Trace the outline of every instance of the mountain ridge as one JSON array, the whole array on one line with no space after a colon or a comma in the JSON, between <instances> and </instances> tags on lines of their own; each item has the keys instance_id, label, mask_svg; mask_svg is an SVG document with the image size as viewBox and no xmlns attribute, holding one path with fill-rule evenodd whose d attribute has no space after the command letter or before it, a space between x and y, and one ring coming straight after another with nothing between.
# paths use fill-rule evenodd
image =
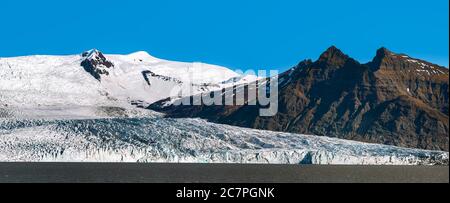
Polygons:
<instances>
[{"instance_id":1,"label":"mountain ridge","mask_svg":"<svg viewBox=\"0 0 450 203\"><path fill-rule=\"evenodd\" d=\"M166 99L169 91L180 84L197 89L198 93L205 94L242 85L242 81L251 82L260 79L237 74L226 68L212 65L175 62L156 59L144 53L124 55L109 55L93 50L88 53L68 56L35 56L0 59L0 161L16 161L51 162L55 161L136 162L251 163L284 164L432 165L448 165L448 152L403 148L309 135L257 130L226 125L214 124L202 119L180 119L164 118L162 114L144 108L154 100ZM355 72L360 65L349 60L345 63L339 62L340 54L334 53L329 58L341 65L327 69L326 65L317 68L311 59L299 63L298 68L282 74L280 82L285 100L306 102L313 104L322 102L310 97L316 95L323 95L316 89L312 91L297 82L300 80L312 82L309 88L315 88L318 80L319 86L334 87L333 78L345 76L342 71L348 68L357 75L366 75L367 66ZM302 115L296 109L303 106L282 106L280 120L265 120L253 115L258 109L236 106L217 106L201 109L196 113L217 118L216 122L229 122L235 125L268 127L274 130L279 126L295 130L301 118L283 124L283 116ZM438 129L430 119L440 115L428 103L442 104L436 98L420 103L407 98L380 106L371 113L377 116L400 108L400 114L414 108L422 112L417 120L430 128L424 131ZM343 90L353 86L352 80L341 80ZM199 80L192 81L189 73L201 72ZM317 75L326 72L322 78L304 78L305 75ZM85 70L81 64L84 60L92 69ZM318 108L326 114L324 106ZM334 94L329 96L330 101L334 99ZM348 78L359 78L354 75ZM254 119L241 120L250 117Z\"/></svg>"},{"instance_id":2,"label":"mountain ridge","mask_svg":"<svg viewBox=\"0 0 450 203\"><path fill-rule=\"evenodd\" d=\"M259 106L226 106L222 107L206 106L162 106L156 103L149 108L166 113L170 117L199 117L215 122L252 128L296 133L313 134L367 142L407 147L448 151L448 69L422 60L412 58L406 55L392 52L385 48L380 48L372 61L366 64L362 64L345 54L333 45L323 53L317 61L306 60L287 72L280 74L279 113L273 117L259 117L258 112Z\"/></svg>"}]
</instances>

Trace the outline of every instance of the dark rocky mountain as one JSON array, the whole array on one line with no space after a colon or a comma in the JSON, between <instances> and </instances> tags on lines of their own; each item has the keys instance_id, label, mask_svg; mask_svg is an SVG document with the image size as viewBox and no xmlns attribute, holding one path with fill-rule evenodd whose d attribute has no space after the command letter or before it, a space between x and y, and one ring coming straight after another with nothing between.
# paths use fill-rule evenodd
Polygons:
<instances>
[{"instance_id":1,"label":"dark rocky mountain","mask_svg":"<svg viewBox=\"0 0 450 203\"><path fill-rule=\"evenodd\" d=\"M317 61L305 60L292 69L279 76L279 104L278 115L271 117L259 117L259 106L244 105L240 106L177 106L171 105L165 106L163 101L153 104L150 108L158 111L165 112L170 117L199 117L215 122L251 128L335 137L352 140L424 149L449 151L449 69L421 60L415 59L403 54L396 54L384 48L379 49L373 61L363 65L351 58L335 47L330 47Z\"/></svg>"},{"instance_id":2,"label":"dark rocky mountain","mask_svg":"<svg viewBox=\"0 0 450 203\"><path fill-rule=\"evenodd\" d=\"M93 49L95 50L88 51L83 53L81 56L86 58L81 62L81 66L96 79L99 80L101 79L101 75L109 75L108 69L114 67L114 64L106 59L106 57L100 51Z\"/></svg>"}]
</instances>

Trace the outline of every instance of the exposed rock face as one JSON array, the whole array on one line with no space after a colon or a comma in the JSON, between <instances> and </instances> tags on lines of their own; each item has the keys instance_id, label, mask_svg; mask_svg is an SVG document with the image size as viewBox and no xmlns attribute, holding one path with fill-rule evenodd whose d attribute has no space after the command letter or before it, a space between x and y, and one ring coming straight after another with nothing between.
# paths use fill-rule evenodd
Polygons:
<instances>
[{"instance_id":1,"label":"exposed rock face","mask_svg":"<svg viewBox=\"0 0 450 203\"><path fill-rule=\"evenodd\" d=\"M109 75L108 69L114 67L114 64L106 59L106 58L100 51L93 49L95 50L88 51L83 53L82 56L86 58L81 62L81 66L89 73L98 80L101 80L101 75Z\"/></svg>"},{"instance_id":2,"label":"exposed rock face","mask_svg":"<svg viewBox=\"0 0 450 203\"><path fill-rule=\"evenodd\" d=\"M449 73L448 69L420 60L411 58L402 54L396 54L384 48L380 49L373 61L367 64L361 64L343 53L335 47L330 47L317 61L305 60L291 70L280 75L279 100L279 110L277 115L273 117L259 117L259 106L163 106L155 104L151 108L165 112L174 117L201 117L215 122L253 128L334 137L367 142L434 150L449 151Z\"/></svg>"},{"instance_id":3,"label":"exposed rock face","mask_svg":"<svg viewBox=\"0 0 450 203\"><path fill-rule=\"evenodd\" d=\"M145 71L143 71L142 74L145 80L150 87L151 85L150 78L156 78L163 81L168 81L173 82L177 84L182 84L183 82L175 78L170 77L161 75L159 75L151 71L147 70Z\"/></svg>"}]
</instances>

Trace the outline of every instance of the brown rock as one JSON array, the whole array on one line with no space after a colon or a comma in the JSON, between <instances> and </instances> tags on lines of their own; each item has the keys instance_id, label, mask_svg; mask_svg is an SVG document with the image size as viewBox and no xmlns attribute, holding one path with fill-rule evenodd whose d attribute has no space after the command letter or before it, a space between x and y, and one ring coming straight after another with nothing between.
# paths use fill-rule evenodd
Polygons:
<instances>
[{"instance_id":1,"label":"brown rock","mask_svg":"<svg viewBox=\"0 0 450 203\"><path fill-rule=\"evenodd\" d=\"M292 70L280 75L281 81L289 81L280 84L279 95L279 113L273 117L259 117L259 106L175 106L163 107L159 104L154 104L150 108L164 112L173 117L200 117L215 122L252 128L333 137L368 142L424 149L449 151L449 104L448 100L449 90L449 69L421 60L411 58L403 54L396 54L384 48L379 49L373 61L367 64L361 64L343 53L335 47L330 47L316 62L308 61L302 62Z\"/></svg>"}]
</instances>

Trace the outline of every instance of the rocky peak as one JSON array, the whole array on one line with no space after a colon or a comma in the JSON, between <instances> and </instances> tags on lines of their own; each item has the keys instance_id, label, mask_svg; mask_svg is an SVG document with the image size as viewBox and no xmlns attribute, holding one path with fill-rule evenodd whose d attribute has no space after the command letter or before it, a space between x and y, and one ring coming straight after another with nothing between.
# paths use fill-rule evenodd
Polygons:
<instances>
[{"instance_id":1,"label":"rocky peak","mask_svg":"<svg viewBox=\"0 0 450 203\"><path fill-rule=\"evenodd\" d=\"M82 58L83 56L85 60L88 60L94 63L96 64L94 65L102 65L109 68L113 66L112 62L108 61L106 57L105 57L103 53L96 49L93 49L82 53Z\"/></svg>"},{"instance_id":2,"label":"rocky peak","mask_svg":"<svg viewBox=\"0 0 450 203\"><path fill-rule=\"evenodd\" d=\"M326 50L320 57L318 61L319 62L323 63L327 63L329 65L337 65L339 66L345 64L345 63L349 58L349 56L343 53L341 50L334 46L332 46Z\"/></svg>"},{"instance_id":3,"label":"rocky peak","mask_svg":"<svg viewBox=\"0 0 450 203\"><path fill-rule=\"evenodd\" d=\"M395 55L395 54L386 48L385 47L381 47L381 48L377 50L376 55L375 59L376 58L381 58L388 57L394 55Z\"/></svg>"},{"instance_id":4,"label":"rocky peak","mask_svg":"<svg viewBox=\"0 0 450 203\"><path fill-rule=\"evenodd\" d=\"M101 53L101 52L96 49L93 49L86 51L81 54L83 58L84 57L87 58L87 57L91 57L93 55Z\"/></svg>"},{"instance_id":5,"label":"rocky peak","mask_svg":"<svg viewBox=\"0 0 450 203\"><path fill-rule=\"evenodd\" d=\"M410 78L432 78L440 80L448 80L444 77L448 77L448 69L428 62L423 60L413 58L405 54L398 54L391 51L385 48L380 48L377 53L373 60L367 64L371 69L372 71L389 72L394 72L397 74L388 74L392 76L405 75Z\"/></svg>"},{"instance_id":6,"label":"rocky peak","mask_svg":"<svg viewBox=\"0 0 450 203\"><path fill-rule=\"evenodd\" d=\"M93 49L82 53L83 61L82 59L81 65L85 70L98 80L102 79L101 78L101 75L109 75L108 69L114 67L114 64L105 57L104 54L96 49Z\"/></svg>"},{"instance_id":7,"label":"rocky peak","mask_svg":"<svg viewBox=\"0 0 450 203\"><path fill-rule=\"evenodd\" d=\"M389 57L393 55L393 52L384 47L381 48L376 51L376 55L371 62L368 63L368 65L372 68L370 69L376 70L380 69L383 64L383 63L387 63L387 59L389 59Z\"/></svg>"}]
</instances>

